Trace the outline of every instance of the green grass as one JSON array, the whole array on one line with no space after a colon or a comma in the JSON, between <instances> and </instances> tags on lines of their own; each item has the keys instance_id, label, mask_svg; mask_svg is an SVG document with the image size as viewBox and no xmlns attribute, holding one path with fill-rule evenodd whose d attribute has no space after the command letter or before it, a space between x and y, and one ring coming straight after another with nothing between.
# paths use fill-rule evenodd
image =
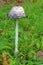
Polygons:
<instances>
[{"instance_id":1,"label":"green grass","mask_svg":"<svg viewBox=\"0 0 43 65\"><path fill-rule=\"evenodd\" d=\"M14 3L10 5L5 5L5 6L0 8L0 30L4 31L2 33L2 35L0 35L0 61L2 58L2 54L3 52L7 54L10 58L10 60L11 64L9 65L15 65L13 64L18 65L43 65L43 62L39 59L41 58L36 57L37 52L41 50L42 52L43 50L43 0L38 0L37 2L33 3L32 4L32 0L31 1L29 4L25 2L21 5L24 7L26 14L27 16L28 14L28 18L19 19L19 42L18 40L19 44L19 52L17 56L17 59L15 59L15 55L14 50L15 46L14 48L15 36L15 20L13 19L9 19L7 16L7 15L12 7L14 6ZM22 60L21 58L22 56Z\"/></svg>"}]
</instances>

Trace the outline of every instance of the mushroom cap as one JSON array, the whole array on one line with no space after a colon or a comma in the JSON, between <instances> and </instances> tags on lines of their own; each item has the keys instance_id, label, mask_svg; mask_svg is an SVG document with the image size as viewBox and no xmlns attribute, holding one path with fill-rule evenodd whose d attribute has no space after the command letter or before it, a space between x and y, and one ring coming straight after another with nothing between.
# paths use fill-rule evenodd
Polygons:
<instances>
[{"instance_id":1,"label":"mushroom cap","mask_svg":"<svg viewBox=\"0 0 43 65\"><path fill-rule=\"evenodd\" d=\"M12 8L8 15L8 17L13 18L21 18L26 17L25 12L23 7L19 6L16 6Z\"/></svg>"}]
</instances>

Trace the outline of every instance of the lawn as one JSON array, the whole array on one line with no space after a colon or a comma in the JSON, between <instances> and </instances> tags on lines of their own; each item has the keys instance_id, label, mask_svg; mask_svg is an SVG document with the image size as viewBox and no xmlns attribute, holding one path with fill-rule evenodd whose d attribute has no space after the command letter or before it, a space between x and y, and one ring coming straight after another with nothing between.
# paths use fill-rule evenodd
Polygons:
<instances>
[{"instance_id":1,"label":"lawn","mask_svg":"<svg viewBox=\"0 0 43 65\"><path fill-rule=\"evenodd\" d=\"M24 18L18 20L19 22L19 42L18 40L19 45L18 43L19 49L19 53L17 54L16 55L14 51L15 47L15 20L13 19L8 18L7 14L8 14L12 7L16 5L14 3L9 5L5 5L2 7L0 7L0 60L3 60L3 58L2 54L4 53L8 55L9 57L10 65L43 65L43 63L41 59L37 56L38 51L43 51L43 0L39 0L35 2L32 2L32 0L28 0L30 1L27 1L23 3L22 4L23 8L24 7L26 14L26 15L29 17L24 19ZM4 63L3 61L3 65L6 65Z\"/></svg>"}]
</instances>

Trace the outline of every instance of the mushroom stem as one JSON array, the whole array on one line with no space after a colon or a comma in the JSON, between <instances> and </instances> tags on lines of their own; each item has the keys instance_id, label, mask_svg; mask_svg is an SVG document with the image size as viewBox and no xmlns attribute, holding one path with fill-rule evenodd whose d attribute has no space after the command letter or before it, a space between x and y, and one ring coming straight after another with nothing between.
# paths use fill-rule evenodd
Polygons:
<instances>
[{"instance_id":1,"label":"mushroom stem","mask_svg":"<svg viewBox=\"0 0 43 65\"><path fill-rule=\"evenodd\" d=\"M15 53L18 53L18 20L16 18L16 23L15 34Z\"/></svg>"}]
</instances>

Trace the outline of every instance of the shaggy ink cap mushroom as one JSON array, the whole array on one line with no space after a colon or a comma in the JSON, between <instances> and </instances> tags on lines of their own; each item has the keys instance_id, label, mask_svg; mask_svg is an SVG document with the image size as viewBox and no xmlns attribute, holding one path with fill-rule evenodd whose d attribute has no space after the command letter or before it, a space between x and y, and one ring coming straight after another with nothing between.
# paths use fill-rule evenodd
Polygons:
<instances>
[{"instance_id":1,"label":"shaggy ink cap mushroom","mask_svg":"<svg viewBox=\"0 0 43 65\"><path fill-rule=\"evenodd\" d=\"M24 9L22 6L16 6L12 8L8 15L8 17L16 19L16 25L15 30L15 52L18 53L18 20L17 19L20 18L25 18L26 17Z\"/></svg>"}]
</instances>

